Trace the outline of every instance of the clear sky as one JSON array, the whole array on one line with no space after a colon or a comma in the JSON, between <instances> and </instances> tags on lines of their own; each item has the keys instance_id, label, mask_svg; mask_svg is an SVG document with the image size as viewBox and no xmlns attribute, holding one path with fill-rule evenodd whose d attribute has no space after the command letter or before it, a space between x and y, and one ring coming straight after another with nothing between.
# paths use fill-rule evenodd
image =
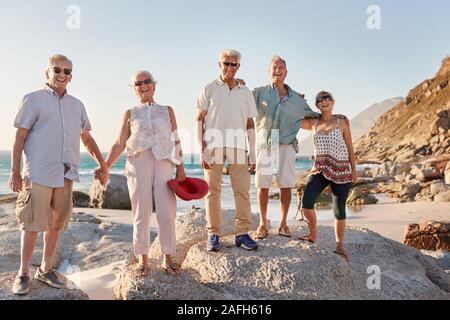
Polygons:
<instances>
[{"instance_id":1,"label":"clear sky","mask_svg":"<svg viewBox=\"0 0 450 320\"><path fill-rule=\"evenodd\" d=\"M156 101L164 105L171 105L175 110L180 128L187 131L182 137L186 152L192 151L188 137L193 131L196 97L202 86L218 76L217 55L222 49L231 48L241 51L242 59L238 76L245 79L250 88L267 84L269 59L277 53L287 60L288 73L287 84L306 95L311 103L316 93L323 89L333 92L337 102L335 110L351 118L372 104L396 96L405 96L410 89L424 79L432 77L437 70L443 57L450 53L450 43L448 35L450 28L450 2L445 0L426 1L410 0L380 1L350 0L344 1L256 0L234 1L199 0L135 1L90 1L72 0L8 1L0 0L0 150L11 150L15 130L12 125L21 95L43 88L44 70L48 56L57 53L65 54L74 61L74 75L68 91L85 103L93 128L92 134L103 151L108 150L118 134L120 120L124 112L135 104L136 100L129 84L131 74L138 69L149 69L159 82L156 90ZM366 22L373 15L366 12L370 4L380 7L380 30L369 30ZM71 29L66 26L75 16L67 12L69 5L77 5L80 11L80 29Z\"/></svg>"}]
</instances>

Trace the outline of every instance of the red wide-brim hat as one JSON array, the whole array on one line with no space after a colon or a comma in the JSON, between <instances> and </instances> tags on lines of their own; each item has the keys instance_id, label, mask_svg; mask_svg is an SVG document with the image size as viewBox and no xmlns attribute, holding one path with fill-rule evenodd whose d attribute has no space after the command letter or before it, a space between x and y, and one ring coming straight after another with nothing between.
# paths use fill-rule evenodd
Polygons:
<instances>
[{"instance_id":1,"label":"red wide-brim hat","mask_svg":"<svg viewBox=\"0 0 450 320\"><path fill-rule=\"evenodd\" d=\"M187 201L200 199L204 197L208 192L208 186L207 182L201 179L197 178L186 177L185 181L180 183L177 179L172 179L167 182L170 188L174 191L177 196L183 200Z\"/></svg>"}]
</instances>

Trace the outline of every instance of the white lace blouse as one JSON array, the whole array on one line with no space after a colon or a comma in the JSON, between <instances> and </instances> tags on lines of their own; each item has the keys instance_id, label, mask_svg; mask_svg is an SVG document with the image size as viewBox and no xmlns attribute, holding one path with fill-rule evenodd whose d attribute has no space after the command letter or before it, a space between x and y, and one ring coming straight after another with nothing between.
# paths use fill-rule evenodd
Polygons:
<instances>
[{"instance_id":1,"label":"white lace blouse","mask_svg":"<svg viewBox=\"0 0 450 320\"><path fill-rule=\"evenodd\" d=\"M175 147L175 138L172 130L168 106L162 106L155 103L149 104L142 104L131 109L130 122L130 128L131 134L126 144L127 148L127 155L134 158L139 153L151 149L157 161L166 159L171 161L177 165L181 163L181 159L179 157Z\"/></svg>"}]
</instances>

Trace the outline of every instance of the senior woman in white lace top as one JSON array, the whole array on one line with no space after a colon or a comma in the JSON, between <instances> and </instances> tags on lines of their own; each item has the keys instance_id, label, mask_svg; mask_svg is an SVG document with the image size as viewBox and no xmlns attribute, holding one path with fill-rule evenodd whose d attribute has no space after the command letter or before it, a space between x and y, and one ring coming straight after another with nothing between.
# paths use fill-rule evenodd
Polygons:
<instances>
[{"instance_id":1,"label":"senior woman in white lace top","mask_svg":"<svg viewBox=\"0 0 450 320\"><path fill-rule=\"evenodd\" d=\"M176 240L175 233L176 201L174 193L167 185L167 181L173 178L173 165L176 165L176 177L181 183L185 178L185 172L181 159L181 151L180 142L176 133L177 127L175 115L173 109L168 106L161 106L154 101L155 83L153 76L147 71L138 71L132 77L132 85L140 103L131 109L126 111L122 121L119 137L111 149L106 162L109 169L117 160L127 147L126 173L134 221L133 243L135 255L140 259L136 271L138 276L148 276L148 254L150 243L150 220L153 206L152 193L154 191L156 214L159 226L159 237L163 258L162 267L169 275L174 275L179 272L179 267L172 259L175 249Z\"/></svg>"}]
</instances>

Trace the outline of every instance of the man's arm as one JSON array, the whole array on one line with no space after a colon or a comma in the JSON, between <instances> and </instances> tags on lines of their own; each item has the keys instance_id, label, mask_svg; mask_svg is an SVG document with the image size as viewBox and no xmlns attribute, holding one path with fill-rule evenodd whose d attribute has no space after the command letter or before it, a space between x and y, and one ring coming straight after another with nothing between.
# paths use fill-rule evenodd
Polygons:
<instances>
[{"instance_id":1,"label":"man's arm","mask_svg":"<svg viewBox=\"0 0 450 320\"><path fill-rule=\"evenodd\" d=\"M255 126L253 118L248 118L247 121L247 127L246 125L249 148L249 153L248 157L249 165L249 170L252 174L255 170L256 166L256 141Z\"/></svg>"},{"instance_id":2,"label":"man's arm","mask_svg":"<svg viewBox=\"0 0 450 320\"><path fill-rule=\"evenodd\" d=\"M210 169L210 164L206 162L205 161L204 156L204 152L207 146L205 141L204 140L204 136L205 132L204 123L207 112L207 110L199 110L198 109L195 123L196 129L196 134L197 142L200 148L200 163L203 169Z\"/></svg>"},{"instance_id":3,"label":"man's arm","mask_svg":"<svg viewBox=\"0 0 450 320\"><path fill-rule=\"evenodd\" d=\"M20 192L22 189L22 179L20 169L21 164L22 154L24 147L25 141L28 135L28 129L22 128L18 128L16 132L15 140L14 142L12 156L12 167L10 176L8 184L10 189L14 192Z\"/></svg>"},{"instance_id":4,"label":"man's arm","mask_svg":"<svg viewBox=\"0 0 450 320\"><path fill-rule=\"evenodd\" d=\"M84 131L80 136L84 145L91 156L95 160L99 166L101 170L96 171L96 179L97 177L104 186L107 182L109 177L109 170L99 149L94 139L90 134L89 131Z\"/></svg>"}]
</instances>

